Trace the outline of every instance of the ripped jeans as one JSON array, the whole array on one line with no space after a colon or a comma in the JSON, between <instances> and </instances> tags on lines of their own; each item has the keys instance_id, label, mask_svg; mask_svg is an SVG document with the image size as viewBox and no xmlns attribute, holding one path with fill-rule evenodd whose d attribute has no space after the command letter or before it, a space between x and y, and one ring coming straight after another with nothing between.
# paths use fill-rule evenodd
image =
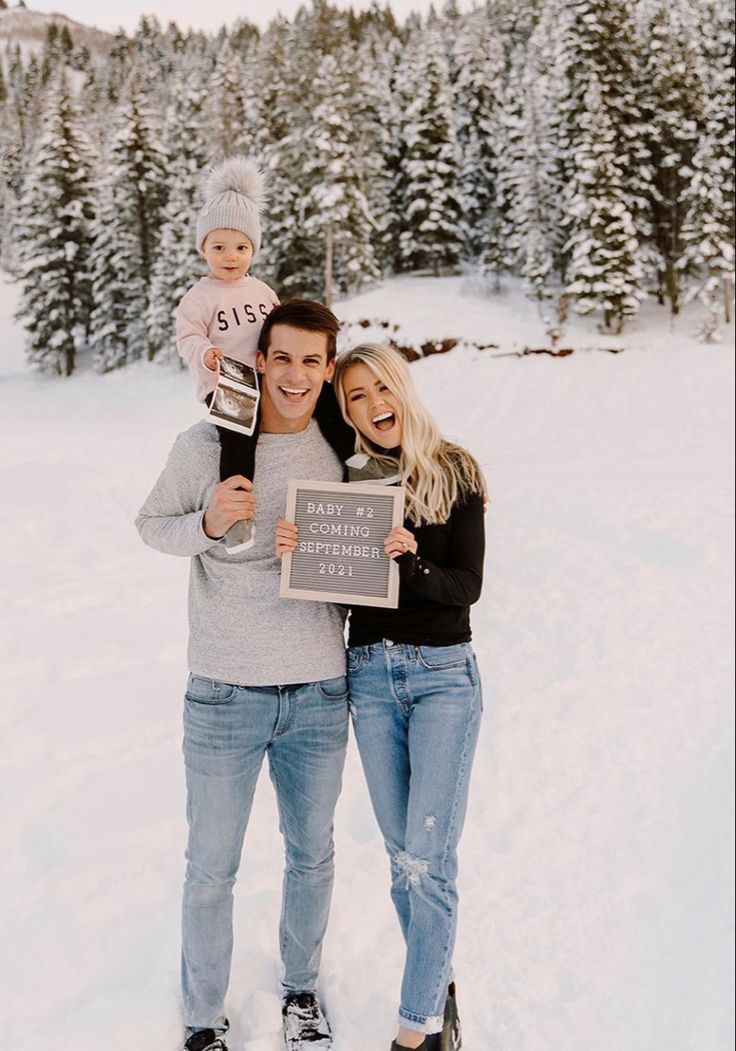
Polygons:
<instances>
[{"instance_id":1,"label":"ripped jeans","mask_svg":"<svg viewBox=\"0 0 736 1051\"><path fill-rule=\"evenodd\" d=\"M450 978L457 923L457 847L465 816L470 776L482 708L481 687L474 653L468 643L445 647L408 645L387 640L367 646L352 646L348 651L348 676L353 724L372 802L390 859L393 900L407 947L399 1014L400 1026L422 1033L434 1033L442 1028L444 1006Z\"/></svg>"}]
</instances>

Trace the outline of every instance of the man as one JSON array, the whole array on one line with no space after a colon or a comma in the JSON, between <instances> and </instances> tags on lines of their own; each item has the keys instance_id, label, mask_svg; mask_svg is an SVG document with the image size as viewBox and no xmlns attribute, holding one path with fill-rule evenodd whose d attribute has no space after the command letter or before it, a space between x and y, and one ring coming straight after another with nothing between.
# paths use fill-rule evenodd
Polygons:
<instances>
[{"instance_id":1,"label":"man","mask_svg":"<svg viewBox=\"0 0 736 1051\"><path fill-rule=\"evenodd\" d=\"M188 679L185 701L184 740L189 831L183 903L182 980L186 1051L227 1051L224 1003L231 968L233 886L263 755L268 757L286 849L280 941L283 970L283 1027L287 1051L321 1051L332 1047L330 1030L315 993L333 883L333 815L341 784L348 730L348 705L342 613L337 605L279 599L280 564L274 553L275 525L284 514L288 478L342 481L343 466L311 418L323 384L333 373L338 321L326 307L306 301L295 301L276 307L263 324L256 364L262 380L260 431L253 483L238 474L219 482L220 446L215 426L201 421L177 438L163 472L135 520L143 542L165 553L190 557ZM254 546L231 554L221 540L235 522L254 518L256 523Z\"/></svg>"}]
</instances>

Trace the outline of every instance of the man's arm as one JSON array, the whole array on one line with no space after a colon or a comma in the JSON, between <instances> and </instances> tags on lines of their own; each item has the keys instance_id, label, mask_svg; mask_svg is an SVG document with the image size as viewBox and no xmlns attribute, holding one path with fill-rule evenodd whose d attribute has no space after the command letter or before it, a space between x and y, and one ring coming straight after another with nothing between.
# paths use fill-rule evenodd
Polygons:
<instances>
[{"instance_id":1,"label":"man's arm","mask_svg":"<svg viewBox=\"0 0 736 1051\"><path fill-rule=\"evenodd\" d=\"M203 522L205 513L204 494L196 462L199 458L192 455L191 441L184 435L179 435L169 455L166 465L134 521L142 540L149 546L166 554L189 557L201 554L218 541L204 533Z\"/></svg>"},{"instance_id":2,"label":"man's arm","mask_svg":"<svg viewBox=\"0 0 736 1051\"><path fill-rule=\"evenodd\" d=\"M255 508L251 481L243 476L235 475L215 485L207 500L207 491L210 486L211 467L199 446L193 445L191 437L186 434L178 436L164 469L136 518L136 528L146 544L164 553L188 557L203 553L220 540L235 522L253 517Z\"/></svg>"}]
</instances>

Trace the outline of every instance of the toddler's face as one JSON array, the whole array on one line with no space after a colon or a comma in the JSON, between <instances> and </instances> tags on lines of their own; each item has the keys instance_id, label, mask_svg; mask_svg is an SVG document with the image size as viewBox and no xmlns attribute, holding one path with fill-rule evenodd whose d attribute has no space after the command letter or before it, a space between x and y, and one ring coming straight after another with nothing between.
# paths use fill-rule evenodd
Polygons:
<instances>
[{"instance_id":1,"label":"toddler's face","mask_svg":"<svg viewBox=\"0 0 736 1051\"><path fill-rule=\"evenodd\" d=\"M210 276L228 282L234 282L246 274L253 256L253 246L248 237L241 232L231 229L217 229L208 233L203 246L203 253L210 270Z\"/></svg>"}]
</instances>

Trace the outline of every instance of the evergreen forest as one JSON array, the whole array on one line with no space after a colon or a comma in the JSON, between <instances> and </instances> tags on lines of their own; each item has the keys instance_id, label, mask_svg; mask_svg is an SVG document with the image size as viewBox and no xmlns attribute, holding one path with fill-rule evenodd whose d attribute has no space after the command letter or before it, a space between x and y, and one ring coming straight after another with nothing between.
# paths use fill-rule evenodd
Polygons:
<instances>
[{"instance_id":1,"label":"evergreen forest","mask_svg":"<svg viewBox=\"0 0 736 1051\"><path fill-rule=\"evenodd\" d=\"M83 353L101 373L140 359L174 361L173 308L203 270L194 242L194 225L207 166L236 153L257 158L266 175L268 201L263 220L263 248L252 271L285 297L348 295L396 273L480 273L489 297L502 293L505 277L515 275L541 310L562 317L570 310L594 316L602 331L620 332L649 296L674 315L695 296L707 305L703 336L708 340L732 314L734 264L734 7L728 0L495 0L461 13L454 1L399 25L387 5L356 14L317 0L290 19L276 18L263 31L241 19L216 34L189 32L144 17L133 35L116 34L104 54L77 41L67 26L50 25L42 48L31 51L11 42L0 61L0 264L20 284L29 363L53 375L70 376Z\"/></svg>"}]
</instances>

